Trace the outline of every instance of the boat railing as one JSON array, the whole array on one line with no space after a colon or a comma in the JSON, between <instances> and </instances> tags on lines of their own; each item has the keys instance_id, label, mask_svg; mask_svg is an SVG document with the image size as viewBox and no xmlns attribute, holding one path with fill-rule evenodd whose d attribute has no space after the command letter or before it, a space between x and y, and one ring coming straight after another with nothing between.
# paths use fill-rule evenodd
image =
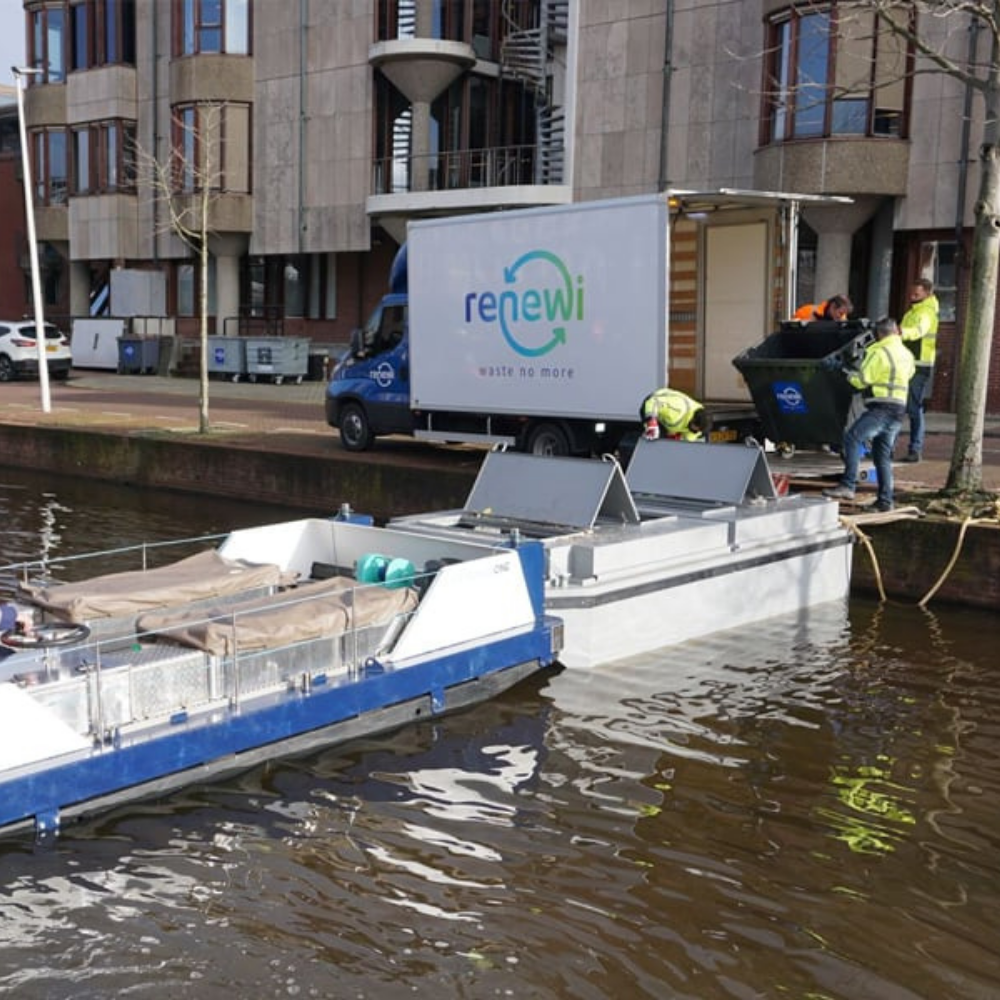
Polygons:
<instances>
[{"instance_id":1,"label":"boat railing","mask_svg":"<svg viewBox=\"0 0 1000 1000\"><path fill-rule=\"evenodd\" d=\"M43 554L34 558L0 566L0 578L20 579L21 583L54 581L53 574L68 569L74 578L79 572L86 575L88 566L98 562L102 567L102 572L109 572L111 568L128 568L146 570L150 567L151 558L166 554L173 558L179 550L190 549L194 551L197 547L214 546L227 537L227 533L219 533L169 540L135 543L114 548L75 554L52 556ZM138 567L133 563L137 555Z\"/></svg>"},{"instance_id":2,"label":"boat railing","mask_svg":"<svg viewBox=\"0 0 1000 1000\"><path fill-rule=\"evenodd\" d=\"M141 628L128 642L87 641L66 649L52 648L34 661L34 670L10 676L72 728L100 743L117 739L130 731L158 725L173 725L221 705L233 709L251 699L292 690L307 691L316 686L348 682L373 669L388 669L382 659L417 609L418 596L415 587L388 589L384 585L328 582L333 586L308 585L211 614L164 616L156 628ZM86 687L87 698L80 698L80 686Z\"/></svg>"}]
</instances>

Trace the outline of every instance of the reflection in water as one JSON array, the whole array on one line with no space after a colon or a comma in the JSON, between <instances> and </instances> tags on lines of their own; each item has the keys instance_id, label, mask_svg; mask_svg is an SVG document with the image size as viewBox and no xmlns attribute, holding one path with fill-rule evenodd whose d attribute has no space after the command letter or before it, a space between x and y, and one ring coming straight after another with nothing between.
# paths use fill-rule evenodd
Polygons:
<instances>
[{"instance_id":1,"label":"reflection in water","mask_svg":"<svg viewBox=\"0 0 1000 1000\"><path fill-rule=\"evenodd\" d=\"M1000 896L1000 669L995 656L1000 624L995 616L854 602L848 613L834 606L599 668L539 677L474 710L182 792L71 828L51 847L16 840L0 846L0 986L15 997L174 996L185 990L199 997L408 997L426 990L441 997L624 998L964 998L1000 995L994 916ZM53 556L78 539L82 525L104 525L88 542L135 541L141 519L160 534L201 532L266 518L238 506L172 515L118 493L94 508L47 483ZM11 504L11 490L0 490L14 520L37 542L40 518Z\"/></svg>"}]
</instances>

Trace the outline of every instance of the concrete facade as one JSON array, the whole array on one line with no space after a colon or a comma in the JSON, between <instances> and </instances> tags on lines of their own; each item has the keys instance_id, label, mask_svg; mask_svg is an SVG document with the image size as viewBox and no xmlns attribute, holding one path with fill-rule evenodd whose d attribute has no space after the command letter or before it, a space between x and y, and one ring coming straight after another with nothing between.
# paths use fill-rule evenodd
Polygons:
<instances>
[{"instance_id":1,"label":"concrete facade","mask_svg":"<svg viewBox=\"0 0 1000 1000\"><path fill-rule=\"evenodd\" d=\"M248 306L248 259L283 265L286 258L316 275L311 313L283 316L287 331L342 343L383 289L387 248L404 236L406 219L429 215L639 194L668 188L780 190L854 197L852 212L812 210L804 216L814 236L815 297L850 289L862 315L901 311L906 284L916 276L925 243L966 237L977 188L982 105L973 98L970 119L963 85L940 72L916 74L908 85L904 130L878 136L837 134L770 142L765 134L768 31L801 9L781 0L749 0L721 5L694 0L548 0L533 7L542 31L533 68L516 45L530 34L503 19L509 5L490 5L496 38L476 34L465 21L451 45L474 55L455 72L458 82L439 108L429 93L411 102L410 183L399 188L378 183L379 147L401 125L378 118L390 74L386 53L410 45L426 61L433 38L420 50L421 33L445 31L432 23L431 11L472 13L472 4L399 3L253 0L251 54L204 53L179 57L173 52L175 10L199 0L145 0L135 5L136 64L99 66L67 74L64 82L29 87L28 119L32 129L69 127L111 119L134 122L138 146L162 161L169 153L174 109L223 102L246 110L245 136L235 116L227 125L225 190L215 207L216 325L222 327ZM86 301L102 268L121 266L164 268L174 290L177 265L192 253L172 232L156 198L140 185L137 191L69 196L67 204L38 206L38 234L65 258L74 310ZM528 100L489 110L540 107L560 124L555 139L546 139L541 117L531 152L541 164L546 141L558 152L560 167L498 186L473 181L428 185L416 161L429 158L462 177L470 158L509 154L510 145L467 150L456 137L445 144L446 113L474 131L473 83L511 93L520 87ZM921 21L923 37L957 65L987 54L988 39L957 14ZM952 359L962 297L956 293L956 315L943 319L941 345ZM954 363L943 364L936 404L948 406ZM991 409L1000 410L1000 363L991 382ZM27 17L52 0L22 0ZM400 23L379 24L379 9ZM441 148L427 146L431 128ZM413 10L415 29L402 23Z\"/></svg>"}]
</instances>

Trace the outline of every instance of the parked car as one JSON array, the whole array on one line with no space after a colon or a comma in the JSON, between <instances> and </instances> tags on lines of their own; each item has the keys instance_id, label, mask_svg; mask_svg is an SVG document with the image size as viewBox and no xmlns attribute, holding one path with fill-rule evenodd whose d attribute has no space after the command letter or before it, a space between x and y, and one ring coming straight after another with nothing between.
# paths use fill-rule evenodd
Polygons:
<instances>
[{"instance_id":1,"label":"parked car","mask_svg":"<svg viewBox=\"0 0 1000 1000\"><path fill-rule=\"evenodd\" d=\"M0 383L22 377L37 377L39 372L35 321L29 320L0 320ZM45 323L45 337L47 368L50 376L57 379L67 379L72 363L72 355L69 340L54 324Z\"/></svg>"}]
</instances>

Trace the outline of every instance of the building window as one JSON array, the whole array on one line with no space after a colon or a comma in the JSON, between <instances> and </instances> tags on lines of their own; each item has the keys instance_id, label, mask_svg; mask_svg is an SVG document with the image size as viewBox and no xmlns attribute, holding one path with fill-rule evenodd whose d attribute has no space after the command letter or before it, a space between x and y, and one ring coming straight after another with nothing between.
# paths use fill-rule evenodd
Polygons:
<instances>
[{"instance_id":1,"label":"building window","mask_svg":"<svg viewBox=\"0 0 1000 1000\"><path fill-rule=\"evenodd\" d=\"M91 193L90 142L90 129L86 128L73 128L73 175L72 190L75 195L87 194Z\"/></svg>"},{"instance_id":2,"label":"building window","mask_svg":"<svg viewBox=\"0 0 1000 1000\"><path fill-rule=\"evenodd\" d=\"M312 319L332 319L336 317L336 272L332 257L322 254L317 255L253 256L244 259L241 271L241 314L245 319L276 321L281 317L300 317Z\"/></svg>"},{"instance_id":3,"label":"building window","mask_svg":"<svg viewBox=\"0 0 1000 1000\"><path fill-rule=\"evenodd\" d=\"M39 77L32 78L35 83L59 83L65 81L66 67L66 10L64 5L41 7L29 13L29 51L28 56L30 65L42 71Z\"/></svg>"},{"instance_id":4,"label":"building window","mask_svg":"<svg viewBox=\"0 0 1000 1000\"><path fill-rule=\"evenodd\" d=\"M767 24L767 57L765 61L765 112L763 118L762 140L763 144L835 136L906 137L907 85L913 58L905 43L872 12L833 3L791 8L773 17Z\"/></svg>"},{"instance_id":5,"label":"building window","mask_svg":"<svg viewBox=\"0 0 1000 1000\"><path fill-rule=\"evenodd\" d=\"M67 132L61 129L38 130L32 133L32 144L34 157L35 203L41 206L66 204L68 193L68 165Z\"/></svg>"},{"instance_id":6,"label":"building window","mask_svg":"<svg viewBox=\"0 0 1000 1000\"><path fill-rule=\"evenodd\" d=\"M95 122L72 130L73 154L71 191L75 195L100 194L135 190L135 123L124 121Z\"/></svg>"},{"instance_id":7,"label":"building window","mask_svg":"<svg viewBox=\"0 0 1000 1000\"><path fill-rule=\"evenodd\" d=\"M16 117L2 117L0 121L0 156L9 156L18 154L20 150L19 122Z\"/></svg>"},{"instance_id":8,"label":"building window","mask_svg":"<svg viewBox=\"0 0 1000 1000\"><path fill-rule=\"evenodd\" d=\"M450 190L470 187L536 184L536 146L535 127L537 107L534 97L523 87L474 75L458 80L432 103L427 139L427 154L418 158L413 155L413 110L387 78L375 76L375 158L372 181L374 194L397 193L421 189Z\"/></svg>"},{"instance_id":9,"label":"building window","mask_svg":"<svg viewBox=\"0 0 1000 1000\"><path fill-rule=\"evenodd\" d=\"M91 14L93 8L85 0L71 5L69 9L71 26L70 70L81 70L89 68L94 63Z\"/></svg>"},{"instance_id":10,"label":"building window","mask_svg":"<svg viewBox=\"0 0 1000 1000\"><path fill-rule=\"evenodd\" d=\"M185 262L176 264L175 270L176 292L176 311L178 316L185 317L199 316L200 264ZM216 275L215 258L210 256L208 260L208 278L207 315L216 315Z\"/></svg>"},{"instance_id":11,"label":"building window","mask_svg":"<svg viewBox=\"0 0 1000 1000\"><path fill-rule=\"evenodd\" d=\"M232 193L250 193L251 160L250 105L238 103L205 103L193 105L176 105L173 110L173 177L176 191L194 193L208 188L214 191Z\"/></svg>"},{"instance_id":12,"label":"building window","mask_svg":"<svg viewBox=\"0 0 1000 1000\"><path fill-rule=\"evenodd\" d=\"M174 55L181 56L203 54L248 54L250 50L251 27L250 18L250 0L174 0L173 13L174 37Z\"/></svg>"},{"instance_id":13,"label":"building window","mask_svg":"<svg viewBox=\"0 0 1000 1000\"><path fill-rule=\"evenodd\" d=\"M453 0L447 3L437 2L429 4L430 16L422 27L422 37L445 40L463 41L472 44L479 58L495 61L498 57L498 49L502 19L515 29L537 28L538 8L537 0L521 0L501 5L490 0ZM378 0L375 6L376 24L376 37L379 41L416 37L418 0Z\"/></svg>"},{"instance_id":14,"label":"building window","mask_svg":"<svg viewBox=\"0 0 1000 1000\"><path fill-rule=\"evenodd\" d=\"M104 65L121 64L135 65L135 0L73 0L69 6L70 28L70 69L76 71Z\"/></svg>"}]
</instances>

